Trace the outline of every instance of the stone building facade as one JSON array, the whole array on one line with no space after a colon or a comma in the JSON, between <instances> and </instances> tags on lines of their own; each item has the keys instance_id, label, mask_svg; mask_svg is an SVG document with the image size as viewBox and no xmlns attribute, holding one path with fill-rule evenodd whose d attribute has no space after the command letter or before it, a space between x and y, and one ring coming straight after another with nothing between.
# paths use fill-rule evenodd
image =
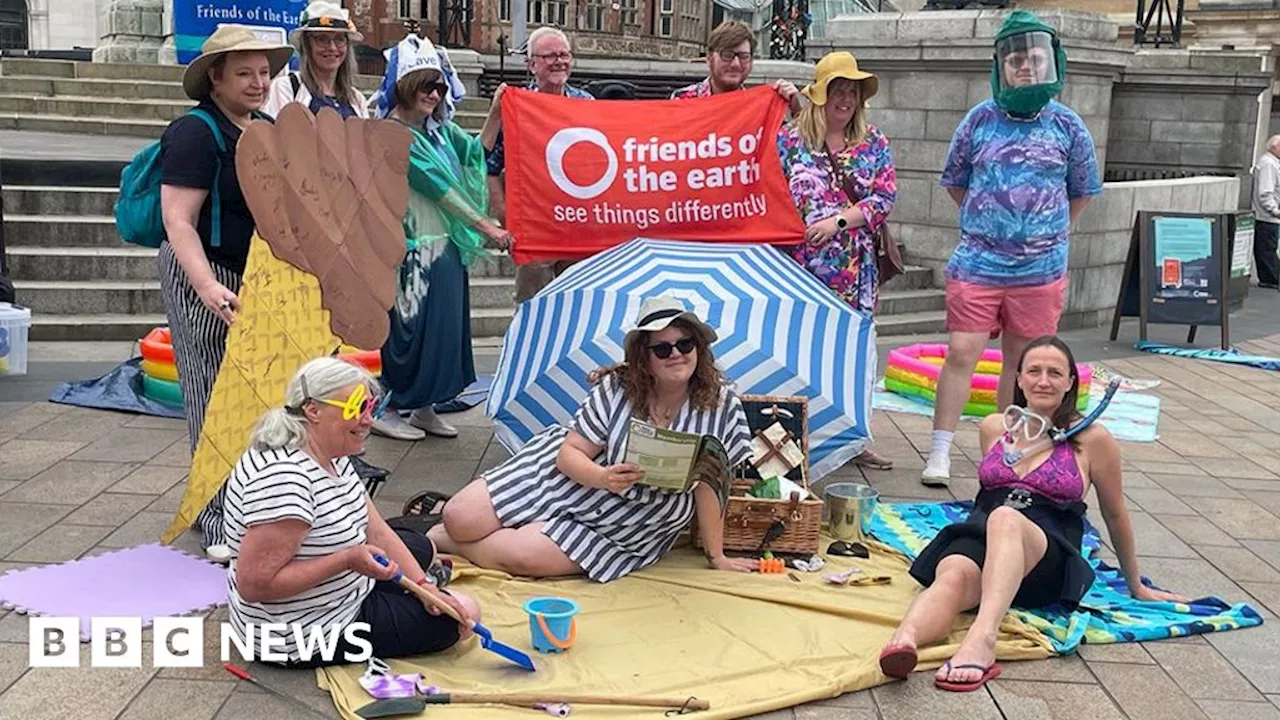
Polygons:
<instances>
[{"instance_id":1,"label":"stone building facade","mask_svg":"<svg viewBox=\"0 0 1280 720\"><path fill-rule=\"evenodd\" d=\"M99 40L96 3L80 0L0 0L0 50L51 50L92 49Z\"/></svg>"},{"instance_id":2,"label":"stone building facade","mask_svg":"<svg viewBox=\"0 0 1280 720\"><path fill-rule=\"evenodd\" d=\"M696 57L701 54L712 20L712 0L528 0L527 17L529 30L546 24L560 27L569 35L576 53L585 56L630 57L671 60ZM434 41L440 38L442 14L445 19L446 44L451 47L467 47L483 54L497 54L512 35L512 0L471 0L470 38L464 37L459 26L447 21L466 13L464 0L345 0L344 5L350 9L369 46L385 47L404 37L406 20L416 20L424 27L426 35Z\"/></svg>"}]
</instances>

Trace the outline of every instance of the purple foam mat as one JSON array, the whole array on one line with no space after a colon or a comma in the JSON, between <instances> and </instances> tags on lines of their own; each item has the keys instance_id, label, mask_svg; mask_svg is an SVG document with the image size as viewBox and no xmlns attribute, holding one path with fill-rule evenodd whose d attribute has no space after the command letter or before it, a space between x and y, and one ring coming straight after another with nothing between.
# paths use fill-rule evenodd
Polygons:
<instances>
[{"instance_id":1,"label":"purple foam mat","mask_svg":"<svg viewBox=\"0 0 1280 720\"><path fill-rule=\"evenodd\" d=\"M28 615L59 617L80 617L81 641L90 640L91 617L142 617L143 627L149 627L155 617L188 615L212 609L227 603L227 568L162 544L149 544L59 564L10 571L0 576L0 606Z\"/></svg>"}]
</instances>

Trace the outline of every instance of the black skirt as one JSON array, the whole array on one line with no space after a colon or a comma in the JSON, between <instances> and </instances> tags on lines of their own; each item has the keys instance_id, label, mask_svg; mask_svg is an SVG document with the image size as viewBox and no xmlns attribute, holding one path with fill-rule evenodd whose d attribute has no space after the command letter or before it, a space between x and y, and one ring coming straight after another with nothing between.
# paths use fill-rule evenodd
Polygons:
<instances>
[{"instance_id":1,"label":"black skirt","mask_svg":"<svg viewBox=\"0 0 1280 720\"><path fill-rule=\"evenodd\" d=\"M1081 553L1086 505L1082 502L1062 506L1040 495L1029 493L1032 504L1019 510L1045 533L1048 543L1045 555L1024 579L1014 599L1013 605L1027 610L1059 604L1074 612L1094 581L1095 573ZM982 569L986 552L986 524L989 513L1003 504L1012 489L1005 488L998 490L982 490L975 501L975 507L966 520L943 528L930 544L923 549L910 568L910 575L926 588L933 583L939 563L948 556L958 554L969 557Z\"/></svg>"}]
</instances>

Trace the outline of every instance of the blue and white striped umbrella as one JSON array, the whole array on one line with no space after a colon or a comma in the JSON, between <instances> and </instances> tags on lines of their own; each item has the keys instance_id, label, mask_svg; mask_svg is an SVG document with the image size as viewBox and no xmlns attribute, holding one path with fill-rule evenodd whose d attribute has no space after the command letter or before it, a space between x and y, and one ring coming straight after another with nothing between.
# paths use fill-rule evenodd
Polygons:
<instances>
[{"instance_id":1,"label":"blue and white striped umbrella","mask_svg":"<svg viewBox=\"0 0 1280 720\"><path fill-rule=\"evenodd\" d=\"M568 426L589 389L587 377L592 370L619 362L623 357L623 340L645 298L666 294L677 297L715 328L720 339L711 347L719 365L741 393L808 397L811 479L816 481L861 453L870 438L870 417L876 360L874 323L870 317L850 307L804 269L773 246L690 243L639 238L579 262L519 307L504 340L501 358L486 407L486 415L494 420L497 439L512 453L539 432L554 424Z\"/></svg>"}]
</instances>

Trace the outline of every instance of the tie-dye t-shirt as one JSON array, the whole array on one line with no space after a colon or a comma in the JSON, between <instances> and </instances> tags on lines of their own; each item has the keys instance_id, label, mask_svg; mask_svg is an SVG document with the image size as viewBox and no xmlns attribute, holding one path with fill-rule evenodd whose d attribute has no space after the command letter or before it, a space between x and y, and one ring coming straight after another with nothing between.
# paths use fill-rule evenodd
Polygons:
<instances>
[{"instance_id":1,"label":"tie-dye t-shirt","mask_svg":"<svg viewBox=\"0 0 1280 720\"><path fill-rule=\"evenodd\" d=\"M972 108L955 132L941 180L942 186L968 189L960 213L961 239L947 266L948 278L988 286L1029 286L1052 283L1066 274L1068 258L1069 200L1100 194L1102 187L1092 137L1080 117L1068 107L1052 100L1034 120L1013 119L990 99Z\"/></svg>"}]
</instances>

